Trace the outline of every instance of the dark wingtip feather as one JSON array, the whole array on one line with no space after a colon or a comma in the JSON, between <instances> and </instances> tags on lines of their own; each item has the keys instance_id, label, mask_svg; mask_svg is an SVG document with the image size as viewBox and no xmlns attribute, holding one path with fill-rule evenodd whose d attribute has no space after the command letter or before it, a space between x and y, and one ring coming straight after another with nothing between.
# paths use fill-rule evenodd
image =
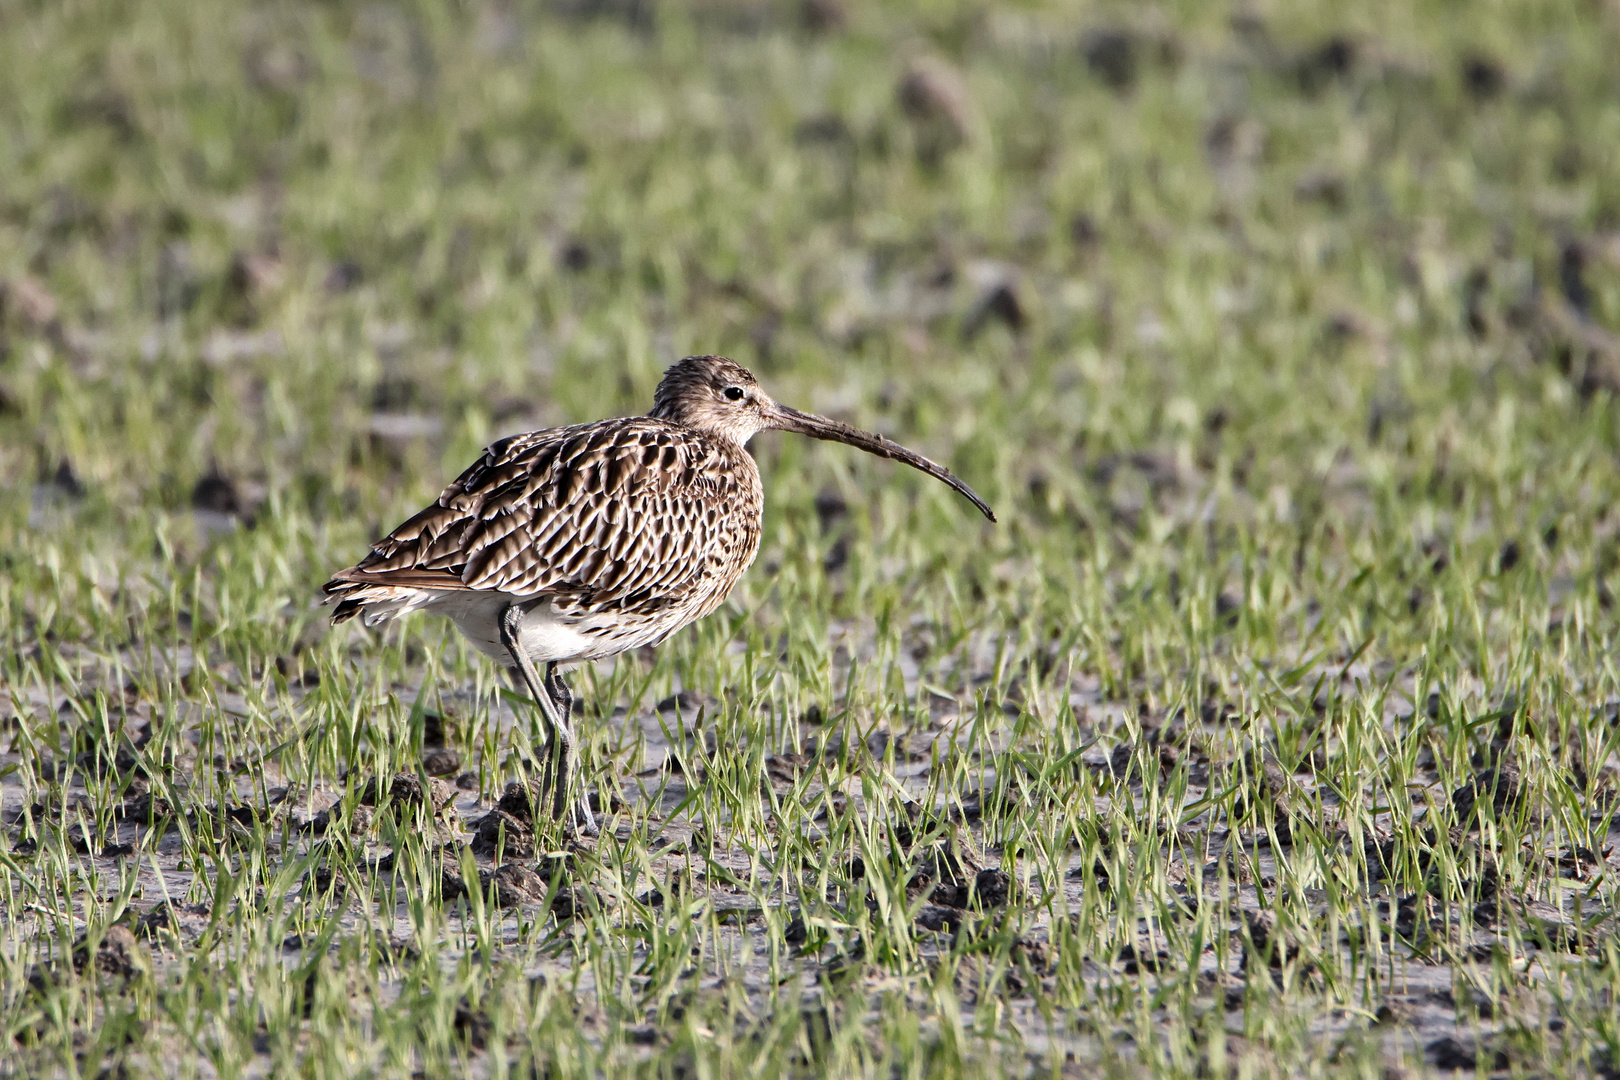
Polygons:
<instances>
[{"instance_id":1,"label":"dark wingtip feather","mask_svg":"<svg viewBox=\"0 0 1620 1080\"><path fill-rule=\"evenodd\" d=\"M331 616L332 625L336 625L355 617L362 610L362 603L356 598L342 598ZM355 583L344 580L341 575L323 584L322 590L326 598L322 603L328 603L356 589Z\"/></svg>"},{"instance_id":2,"label":"dark wingtip feather","mask_svg":"<svg viewBox=\"0 0 1620 1080\"><path fill-rule=\"evenodd\" d=\"M359 614L363 606L358 599L345 599L338 604L331 617L331 621L333 625L341 624Z\"/></svg>"}]
</instances>

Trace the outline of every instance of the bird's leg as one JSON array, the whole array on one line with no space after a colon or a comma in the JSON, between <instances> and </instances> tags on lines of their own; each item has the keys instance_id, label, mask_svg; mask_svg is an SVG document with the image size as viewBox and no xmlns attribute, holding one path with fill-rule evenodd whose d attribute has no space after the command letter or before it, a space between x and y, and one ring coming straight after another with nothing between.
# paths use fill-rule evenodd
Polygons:
<instances>
[{"instance_id":1,"label":"bird's leg","mask_svg":"<svg viewBox=\"0 0 1620 1080\"><path fill-rule=\"evenodd\" d=\"M545 752L551 798L551 818L564 824L569 831L585 835L597 835L596 823L583 790L579 806L571 819L569 808L570 798L578 783L578 743L571 716L572 694L554 663L548 665L545 677L541 677L533 661L520 645L519 636L524 610L514 603L503 611L500 624L502 643L512 658L531 696L539 708L547 729Z\"/></svg>"},{"instance_id":2,"label":"bird's leg","mask_svg":"<svg viewBox=\"0 0 1620 1080\"><path fill-rule=\"evenodd\" d=\"M543 772L548 766L550 755L550 726L542 711L542 718L537 726L531 719L530 726L531 737L538 734L539 738L535 740L534 745L519 750L521 760L526 768L532 767ZM514 689L530 692L533 701L532 691L528 691L529 681L519 666L514 665L507 668L507 673Z\"/></svg>"},{"instance_id":3,"label":"bird's leg","mask_svg":"<svg viewBox=\"0 0 1620 1080\"><path fill-rule=\"evenodd\" d=\"M558 783L553 793L553 813L559 820L568 820L572 829L583 835L598 835L596 819L589 805L589 798L579 777L579 744L572 713L573 693L564 680L556 662L547 665L545 680L546 688L558 708L559 718L554 729L557 733L553 760ZM577 789L578 801L570 821L569 803Z\"/></svg>"},{"instance_id":4,"label":"bird's leg","mask_svg":"<svg viewBox=\"0 0 1620 1080\"><path fill-rule=\"evenodd\" d=\"M554 792L561 789L561 779L556 766L561 741L561 728L556 718L557 704L551 694L547 681L542 679L532 660L519 644L519 632L524 614L523 608L513 603L503 611L500 621L501 639L532 698L539 708L546 731L544 755L550 788ZM561 812L553 812L553 818L562 818Z\"/></svg>"}]
</instances>

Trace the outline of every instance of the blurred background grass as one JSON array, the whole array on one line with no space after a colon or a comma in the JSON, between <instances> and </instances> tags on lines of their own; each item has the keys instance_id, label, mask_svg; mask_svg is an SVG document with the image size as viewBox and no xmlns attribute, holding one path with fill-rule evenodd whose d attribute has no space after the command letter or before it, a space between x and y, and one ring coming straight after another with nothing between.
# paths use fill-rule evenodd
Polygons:
<instances>
[{"instance_id":1,"label":"blurred background grass","mask_svg":"<svg viewBox=\"0 0 1620 1080\"><path fill-rule=\"evenodd\" d=\"M1081 679L1157 718L1229 696L1269 721L1283 715L1264 672L1314 654L1401 677L1429 712L1445 787L1466 774L1483 738L1470 719L1510 701L1545 718L1534 784L1577 774L1582 807L1608 806L1617 539L1614 400L1620 377L1620 6L1610 3L1011 4L604 0L235 4L0 1L0 588L13 684L77 676L36 660L41 639L113 653L187 638L240 660L286 654L311 634L314 590L503 433L645 410L661 369L684 353L723 352L752 367L780 400L873 427L948 462L995 504L1004 524L984 527L943 488L836 448L762 438L768 509L766 549L728 616L674 644L682 682L718 687L732 636L757 660L783 629L811 690L778 692L829 700L831 620L868 619L897 652L892 616L931 618L945 653L984 629L999 635L993 687ZM406 682L422 678L410 631L356 648ZM1087 736L1067 713L1023 745L1056 761ZM351 687L331 654L317 709L341 710ZM252 722L268 736L289 722L268 708Z\"/></svg>"},{"instance_id":2,"label":"blurred background grass","mask_svg":"<svg viewBox=\"0 0 1620 1080\"><path fill-rule=\"evenodd\" d=\"M781 396L923 439L1008 504L1054 510L1084 500L1074 476L1108 454L1155 448L1263 500L1274 487L1294 498L1342 457L1416 478L1450 466L1496 514L1526 510L1504 472L1553 468L1560 434L1601 435L1573 399L1609 383L1583 331L1615 323L1615 12L1600 4L1218 6L656 4L627 1L550 4L4 5L5 472L18 496L64 463L115 515L179 506L210 471L252 482L326 518L344 497L383 517L430 494L487 439L513 428L643 410L661 368L685 352L721 351L757 368ZM1548 298L1572 308L1573 328L1538 310ZM375 464L401 467L386 485L365 472Z\"/></svg>"},{"instance_id":3,"label":"blurred background grass","mask_svg":"<svg viewBox=\"0 0 1620 1080\"><path fill-rule=\"evenodd\" d=\"M1108 567L1093 584L1166 580L1244 605L1245 575L1274 557L1293 587L1293 633L1366 566L1397 569L1454 553L1471 571L1452 583L1466 599L1505 549L1607 607L1614 428L1606 404L1620 380L1616 10L1605 4L1133 5L580 2L574 4L4 4L0 273L6 283L0 393L1 540L23 565L100 551L105 574L136 573L155 533L194 563L216 536L214 511L269 525L283 590L301 596L504 432L644 410L662 367L687 352L722 351L754 367L781 399L856 420L940 455L1004 509L958 570L981 593L989 577L1066 618L1080 563ZM875 516L906 566L938 554L928 527L964 528L943 492L835 451L766 439L758 449L772 478L767 563L801 548L814 497L841 475L845 501L880 508L888 490L919 492L933 510ZM1363 580L1398 634L1451 633L1401 573ZM41 527L63 491L79 500L69 522ZM1252 604L1268 632L1290 618Z\"/></svg>"}]
</instances>

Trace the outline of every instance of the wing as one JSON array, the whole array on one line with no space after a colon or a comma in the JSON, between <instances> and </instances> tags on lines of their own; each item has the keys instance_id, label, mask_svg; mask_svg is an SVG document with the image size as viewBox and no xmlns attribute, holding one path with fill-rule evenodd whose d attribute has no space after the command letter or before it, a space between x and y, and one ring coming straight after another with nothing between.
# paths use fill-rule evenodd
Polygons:
<instances>
[{"instance_id":1,"label":"wing","mask_svg":"<svg viewBox=\"0 0 1620 1080\"><path fill-rule=\"evenodd\" d=\"M328 593L359 585L392 585L422 588L496 590L523 596L548 595L565 608L627 607L647 614L681 601L703 575L717 547L727 547L735 508L748 505L742 477L720 446L688 430L651 418L629 418L520 435L495 443L431 505L379 541L364 561L333 578Z\"/></svg>"}]
</instances>

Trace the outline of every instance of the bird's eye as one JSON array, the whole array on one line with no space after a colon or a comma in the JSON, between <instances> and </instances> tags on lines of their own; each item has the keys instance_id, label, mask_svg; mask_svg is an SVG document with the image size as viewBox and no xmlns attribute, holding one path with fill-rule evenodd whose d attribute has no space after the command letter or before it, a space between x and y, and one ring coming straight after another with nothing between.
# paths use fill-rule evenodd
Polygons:
<instances>
[{"instance_id":1,"label":"bird's eye","mask_svg":"<svg viewBox=\"0 0 1620 1080\"><path fill-rule=\"evenodd\" d=\"M727 399L734 402L742 400L745 395L744 390L737 386L731 386L724 389L724 394Z\"/></svg>"}]
</instances>

